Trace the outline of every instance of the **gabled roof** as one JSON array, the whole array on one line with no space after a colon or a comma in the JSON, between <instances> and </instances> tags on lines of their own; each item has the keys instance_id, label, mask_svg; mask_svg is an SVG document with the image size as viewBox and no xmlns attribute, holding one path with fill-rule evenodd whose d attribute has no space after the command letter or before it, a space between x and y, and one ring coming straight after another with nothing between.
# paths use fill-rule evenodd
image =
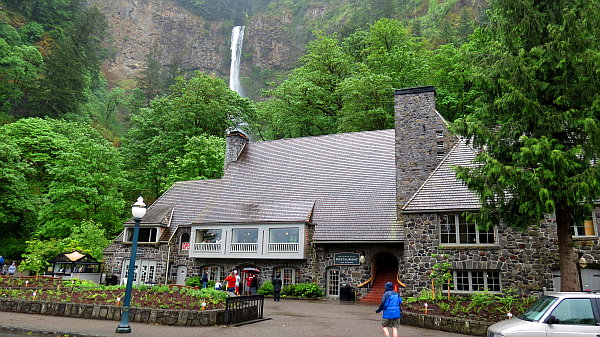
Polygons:
<instances>
[{"instance_id":1,"label":"gabled roof","mask_svg":"<svg viewBox=\"0 0 600 337\"><path fill-rule=\"evenodd\" d=\"M396 220L394 130L381 130L248 143L237 161L230 163L220 183L218 196L202 210L193 224L279 222L312 223L316 225L313 239L320 241L344 241L403 240L403 230Z\"/></svg>"},{"instance_id":2,"label":"gabled roof","mask_svg":"<svg viewBox=\"0 0 600 337\"><path fill-rule=\"evenodd\" d=\"M143 218L143 225L153 225L170 226L171 218L173 214L173 205L161 205L154 203L147 211ZM135 224L134 223L133 217L126 222L126 224L131 225Z\"/></svg>"},{"instance_id":3,"label":"gabled roof","mask_svg":"<svg viewBox=\"0 0 600 337\"><path fill-rule=\"evenodd\" d=\"M472 167L476 165L473 161L477 153L473 148L466 144L466 140L461 139L442 161L430 176L402 209L403 212L429 212L459 210L480 209L479 197L473 191L469 190L463 182L457 178L453 169L455 166Z\"/></svg>"}]
</instances>

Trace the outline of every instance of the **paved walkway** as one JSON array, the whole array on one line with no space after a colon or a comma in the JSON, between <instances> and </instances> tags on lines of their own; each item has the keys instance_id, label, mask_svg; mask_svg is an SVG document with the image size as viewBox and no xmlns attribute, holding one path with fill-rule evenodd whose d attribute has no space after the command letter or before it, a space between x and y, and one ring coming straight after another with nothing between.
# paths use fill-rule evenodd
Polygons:
<instances>
[{"instance_id":1,"label":"paved walkway","mask_svg":"<svg viewBox=\"0 0 600 337\"><path fill-rule=\"evenodd\" d=\"M379 337L383 336L380 323L380 314L375 314L376 306L342 302L282 300L278 303L266 298L265 303L265 316L268 320L235 327L222 326L212 327L181 327L131 323L132 333L125 336L154 337L162 336L175 337L220 336L269 337L303 337L307 336L328 337ZM55 335L66 334L81 336L124 336L114 332L119 322L115 321L97 320L0 312L0 331L7 331L13 328L22 329L26 331L33 331L33 335L42 335L42 331L56 331ZM399 337L458 337L467 335L455 334L406 326L400 326Z\"/></svg>"}]
</instances>

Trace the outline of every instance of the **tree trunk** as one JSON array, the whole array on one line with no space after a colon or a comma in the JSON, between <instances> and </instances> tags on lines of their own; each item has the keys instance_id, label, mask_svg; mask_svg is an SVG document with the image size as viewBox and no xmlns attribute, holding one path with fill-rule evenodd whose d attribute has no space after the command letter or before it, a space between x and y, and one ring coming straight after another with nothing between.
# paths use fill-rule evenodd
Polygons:
<instances>
[{"instance_id":1,"label":"tree trunk","mask_svg":"<svg viewBox=\"0 0 600 337\"><path fill-rule=\"evenodd\" d=\"M561 287L560 291L581 291L581 287L578 267L577 266L577 254L574 253L572 246L573 246L572 235L570 227L570 218L567 209L565 209L567 203L560 203L556 208L556 219L558 239L559 262L561 279Z\"/></svg>"}]
</instances>

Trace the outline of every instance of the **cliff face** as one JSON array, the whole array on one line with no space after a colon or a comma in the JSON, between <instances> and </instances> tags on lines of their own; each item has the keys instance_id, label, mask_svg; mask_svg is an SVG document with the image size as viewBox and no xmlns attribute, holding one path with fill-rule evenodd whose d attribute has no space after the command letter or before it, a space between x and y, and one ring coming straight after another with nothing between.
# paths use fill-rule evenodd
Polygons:
<instances>
[{"instance_id":1,"label":"cliff face","mask_svg":"<svg viewBox=\"0 0 600 337\"><path fill-rule=\"evenodd\" d=\"M146 56L155 44L160 52L160 63L164 66L176 64L184 71L199 70L206 73L213 73L226 80L229 75L231 22L222 22L208 21L184 9L174 0L88 0L89 4L98 7L105 15L109 23L110 37L108 43L110 56L103 66L103 70L110 82L124 84L124 80L135 80L143 69ZM243 46L242 77L256 67L262 68L291 69L300 52L296 47L295 49L286 37L285 26L291 23L291 14L284 12L275 16L257 15L249 18L245 31L245 38Z\"/></svg>"}]
</instances>

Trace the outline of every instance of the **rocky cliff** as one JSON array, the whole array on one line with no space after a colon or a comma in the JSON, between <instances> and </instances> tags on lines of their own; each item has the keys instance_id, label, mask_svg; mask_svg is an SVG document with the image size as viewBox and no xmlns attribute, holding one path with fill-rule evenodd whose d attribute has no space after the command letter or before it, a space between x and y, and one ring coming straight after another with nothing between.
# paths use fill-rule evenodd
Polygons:
<instances>
[{"instance_id":1,"label":"rocky cliff","mask_svg":"<svg viewBox=\"0 0 600 337\"><path fill-rule=\"evenodd\" d=\"M176 64L184 71L199 70L206 73L213 73L226 80L229 75L230 49L230 35L233 24L229 21L220 22L207 20L183 8L174 0L88 0L88 4L96 6L105 14L109 23L110 37L108 43L110 56L102 67L111 84L136 85L130 81L137 78L144 66L146 56L156 44L160 53L160 63L164 66ZM277 69L285 71L295 67L295 61L302 51L292 45L287 35L285 27L291 24L291 14L285 11L274 15L256 15L249 18L246 27L241 74L247 85L257 80L250 78L250 73L262 69Z\"/></svg>"}]
</instances>

